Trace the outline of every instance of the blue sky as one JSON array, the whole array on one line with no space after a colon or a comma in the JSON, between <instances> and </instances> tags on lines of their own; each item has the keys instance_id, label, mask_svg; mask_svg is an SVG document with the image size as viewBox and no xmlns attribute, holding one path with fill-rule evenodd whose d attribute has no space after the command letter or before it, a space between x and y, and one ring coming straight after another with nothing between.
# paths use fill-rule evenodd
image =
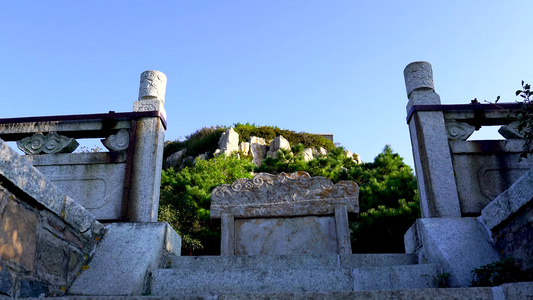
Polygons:
<instances>
[{"instance_id":1,"label":"blue sky","mask_svg":"<svg viewBox=\"0 0 533 300\"><path fill-rule=\"evenodd\" d=\"M500 94L503 101L515 101L514 91L520 88L520 81L533 82L533 46L531 17L533 1L206 1L0 1L0 118L13 117L131 111L138 94L139 74L145 70L160 70L168 77L166 104L168 128L165 139L174 140L187 135L202 127L246 122L314 133L333 133L336 142L359 154L364 161L372 161L387 143L412 166L412 155L405 110L407 101L402 70L408 63L421 60L429 61L433 66L435 85L443 104L468 103L473 98L493 100Z\"/></svg>"}]
</instances>

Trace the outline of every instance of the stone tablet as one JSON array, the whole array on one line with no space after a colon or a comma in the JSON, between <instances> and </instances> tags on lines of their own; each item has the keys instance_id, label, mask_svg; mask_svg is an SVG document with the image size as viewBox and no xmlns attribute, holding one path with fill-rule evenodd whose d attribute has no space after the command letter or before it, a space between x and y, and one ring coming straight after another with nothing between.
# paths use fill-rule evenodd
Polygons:
<instances>
[{"instance_id":1,"label":"stone tablet","mask_svg":"<svg viewBox=\"0 0 533 300\"><path fill-rule=\"evenodd\" d=\"M348 212L359 212L358 198L359 188L354 181L342 181L334 185L331 180L323 177L311 177L308 173L300 171L295 173L274 175L266 173L257 173L253 179L239 179L231 185L220 185L211 192L211 218L220 218L223 213L232 215L238 218L267 217L281 217L334 214L336 205L346 206Z\"/></svg>"}]
</instances>

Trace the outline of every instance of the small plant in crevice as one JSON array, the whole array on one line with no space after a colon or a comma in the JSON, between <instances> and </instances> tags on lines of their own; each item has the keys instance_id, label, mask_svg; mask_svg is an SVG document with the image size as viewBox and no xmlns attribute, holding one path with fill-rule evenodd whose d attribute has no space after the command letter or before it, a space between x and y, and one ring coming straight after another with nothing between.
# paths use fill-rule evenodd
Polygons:
<instances>
[{"instance_id":1,"label":"small plant in crevice","mask_svg":"<svg viewBox=\"0 0 533 300\"><path fill-rule=\"evenodd\" d=\"M439 288L446 288L450 287L450 273L446 272L444 273L438 273L437 276L433 276L433 281L435 285Z\"/></svg>"},{"instance_id":2,"label":"small plant in crevice","mask_svg":"<svg viewBox=\"0 0 533 300\"><path fill-rule=\"evenodd\" d=\"M484 265L478 268L474 268L471 272L473 277L472 280L472 286L497 286L506 283L525 281L529 281L533 280L533 271L523 270L518 266L516 259L510 257L506 257L490 264Z\"/></svg>"},{"instance_id":3,"label":"small plant in crevice","mask_svg":"<svg viewBox=\"0 0 533 300\"><path fill-rule=\"evenodd\" d=\"M523 136L525 143L523 147L523 151L520 156L522 158L527 158L528 155L533 154L533 92L531 89L531 85L527 84L522 81L522 89L516 91L516 96L520 96L522 98L522 102L519 102L520 108L513 112L516 118L519 123L517 129Z\"/></svg>"}]
</instances>

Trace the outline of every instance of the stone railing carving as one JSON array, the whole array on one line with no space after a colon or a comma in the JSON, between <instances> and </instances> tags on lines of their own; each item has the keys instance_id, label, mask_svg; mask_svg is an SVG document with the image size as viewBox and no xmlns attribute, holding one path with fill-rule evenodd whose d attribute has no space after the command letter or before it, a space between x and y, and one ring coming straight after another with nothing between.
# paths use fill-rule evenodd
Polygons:
<instances>
[{"instance_id":1,"label":"stone railing carving","mask_svg":"<svg viewBox=\"0 0 533 300\"><path fill-rule=\"evenodd\" d=\"M322 177L311 177L307 172L299 172L289 174L283 173L276 175L265 173L259 173L252 179L239 179L231 185L220 185L212 191L211 217L219 217L223 213L230 213L237 217L262 217L333 214L336 205L346 205L349 212L358 212L358 186L353 181L344 181L334 185L329 179Z\"/></svg>"},{"instance_id":2,"label":"stone railing carving","mask_svg":"<svg viewBox=\"0 0 533 300\"><path fill-rule=\"evenodd\" d=\"M77 148L79 144L75 139L66 137L67 136L61 136L53 132L49 132L46 136L41 133L37 133L30 137L27 137L19 141L17 141L17 145L20 150L27 154L35 155L43 153L47 154L64 153L71 153Z\"/></svg>"},{"instance_id":3,"label":"stone railing carving","mask_svg":"<svg viewBox=\"0 0 533 300\"><path fill-rule=\"evenodd\" d=\"M133 112L55 116L0 119L0 139L9 142L17 142L19 148L26 153L23 157L30 162L50 180L66 193L85 207L100 220L117 220L143 222L155 222L157 217L164 137L166 126L164 104L166 77L163 73L156 71L145 71L141 76L138 100L133 103ZM101 139L103 145L111 152L89 153L72 153L78 144L77 139Z\"/></svg>"},{"instance_id":4,"label":"stone railing carving","mask_svg":"<svg viewBox=\"0 0 533 300\"><path fill-rule=\"evenodd\" d=\"M415 62L407 66L404 72L409 101L407 107L407 117L413 149L415 168L417 175L422 214L423 218L434 217L454 217L478 215L487 204L504 191L533 165L533 158L519 160L523 144L511 111L519 107L518 103L505 103L483 104L473 101L469 104L453 105L441 105L439 95L434 92L431 66L428 62ZM499 132L506 140L467 140L473 132L484 126L501 126Z\"/></svg>"},{"instance_id":5,"label":"stone railing carving","mask_svg":"<svg viewBox=\"0 0 533 300\"><path fill-rule=\"evenodd\" d=\"M359 213L358 198L359 188L355 182L345 181L335 184L323 177L312 177L305 171L296 173L275 175L264 173L256 174L253 179L240 179L230 185L220 185L211 192L211 218L221 218L222 237L221 255L293 254L298 253L351 253L351 248L347 212Z\"/></svg>"}]
</instances>

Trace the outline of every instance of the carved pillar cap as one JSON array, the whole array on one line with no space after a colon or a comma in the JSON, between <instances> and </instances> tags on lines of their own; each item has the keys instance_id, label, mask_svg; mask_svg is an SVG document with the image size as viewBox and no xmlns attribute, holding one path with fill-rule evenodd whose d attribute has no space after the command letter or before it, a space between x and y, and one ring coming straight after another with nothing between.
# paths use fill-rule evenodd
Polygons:
<instances>
[{"instance_id":1,"label":"carved pillar cap","mask_svg":"<svg viewBox=\"0 0 533 300\"><path fill-rule=\"evenodd\" d=\"M404 70L404 74L407 96L409 97L412 91L417 89L424 88L428 88L434 91L433 74L431 64L428 62L423 61L419 61L408 64Z\"/></svg>"},{"instance_id":2,"label":"carved pillar cap","mask_svg":"<svg viewBox=\"0 0 533 300\"><path fill-rule=\"evenodd\" d=\"M167 78L165 74L159 71L148 70L143 72L140 77L140 81L139 94L138 100L160 100L164 105L166 88Z\"/></svg>"}]
</instances>

